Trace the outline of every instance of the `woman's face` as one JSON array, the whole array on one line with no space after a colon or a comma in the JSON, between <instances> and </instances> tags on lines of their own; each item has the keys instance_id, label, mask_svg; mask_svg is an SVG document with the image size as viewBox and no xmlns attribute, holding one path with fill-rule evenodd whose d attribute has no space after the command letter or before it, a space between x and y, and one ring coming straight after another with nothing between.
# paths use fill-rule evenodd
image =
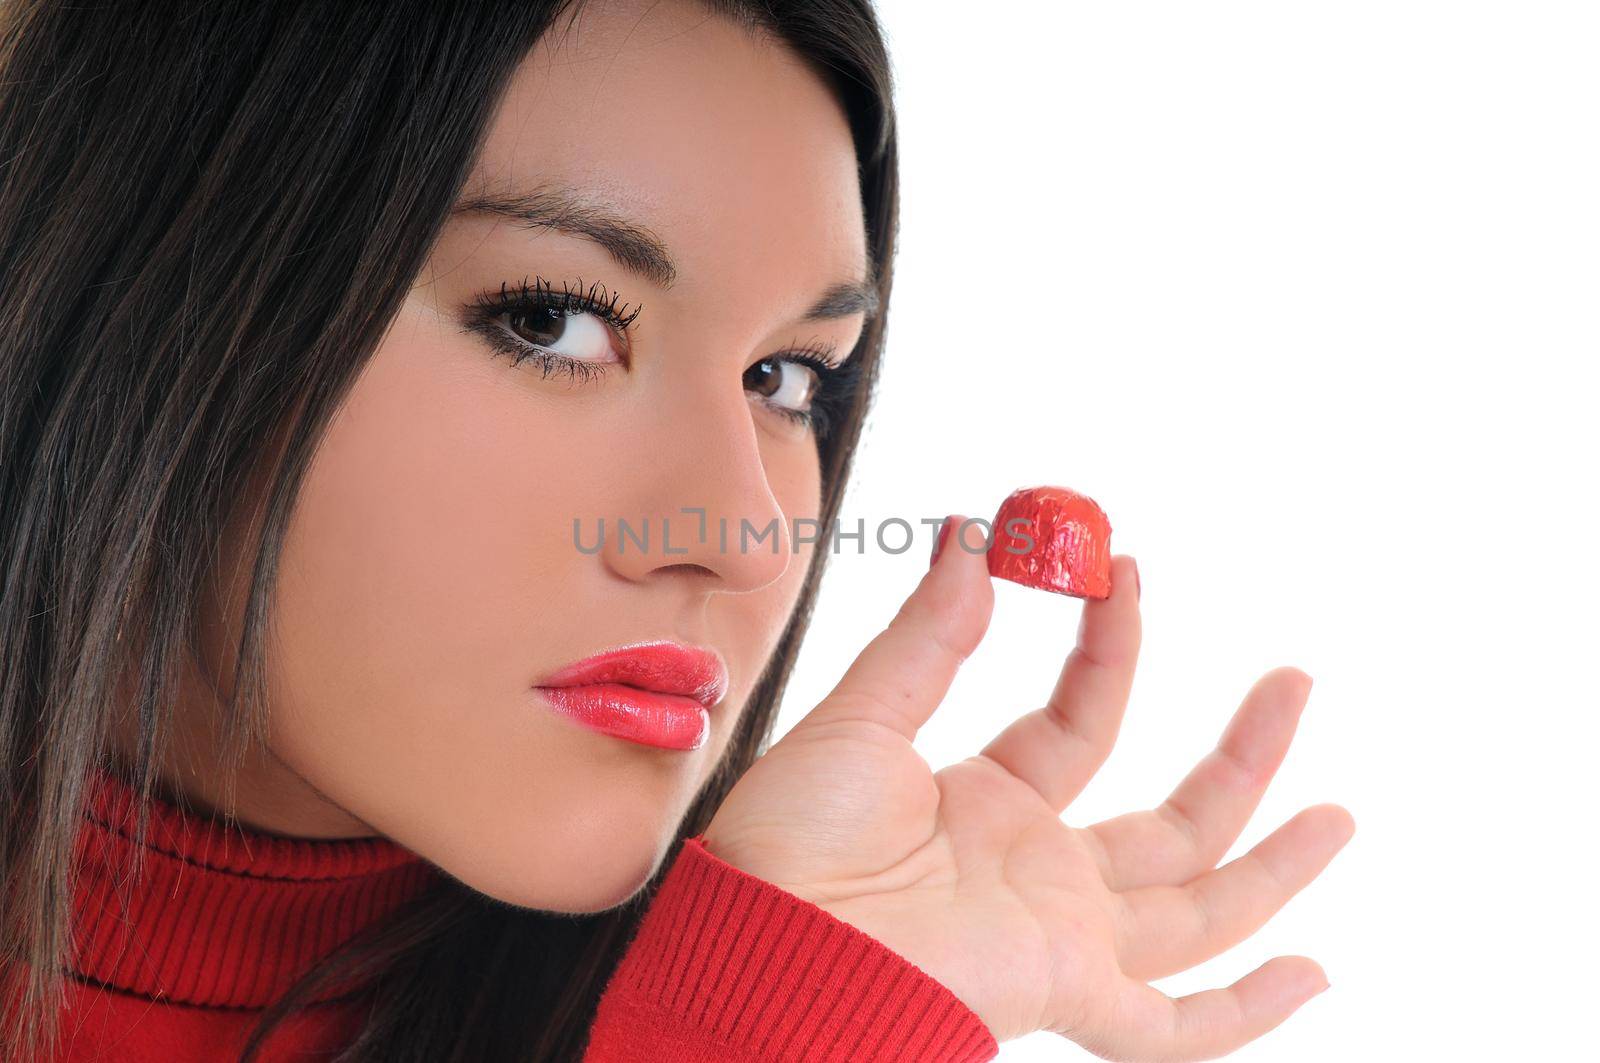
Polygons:
<instances>
[{"instance_id":1,"label":"woman's face","mask_svg":"<svg viewBox=\"0 0 1600 1063\"><path fill-rule=\"evenodd\" d=\"M677 824L723 751L797 599L812 547L792 547L793 521L818 515L821 476L813 431L784 412L805 408L810 374L801 364L760 365L783 352L811 347L847 357L865 322L860 310L807 315L827 292L865 280L867 255L853 142L843 113L822 82L780 45L762 42L692 3L588 2L570 28L561 20L523 65L498 110L464 199L519 198L553 222L537 229L492 210L461 210L451 218L391 329L328 430L303 488L285 547L270 653L272 699L269 751L241 780L240 818L278 832L318 836L387 834L474 888L517 905L592 912L623 902L654 871ZM715 651L727 668L727 696L711 710L709 740L694 750L658 748L587 729L559 713L532 686L562 666L616 646L660 638ZM597 281L621 318L639 312L624 332L599 309L565 317L469 309L478 301L517 293L525 280L580 309ZM511 362L517 345L560 352L585 364ZM648 551L614 534L618 516L651 531ZM776 521L780 542L737 543L742 520L758 531ZM602 516L608 529L602 550L592 552ZM715 532L721 519L731 530L726 550ZM668 254L673 277L649 256Z\"/></svg>"}]
</instances>

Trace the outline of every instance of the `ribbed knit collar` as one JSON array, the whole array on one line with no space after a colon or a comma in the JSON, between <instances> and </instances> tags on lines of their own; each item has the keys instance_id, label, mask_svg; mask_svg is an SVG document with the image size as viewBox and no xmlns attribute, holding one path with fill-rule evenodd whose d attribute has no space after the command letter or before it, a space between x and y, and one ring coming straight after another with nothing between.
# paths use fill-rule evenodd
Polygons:
<instances>
[{"instance_id":1,"label":"ribbed knit collar","mask_svg":"<svg viewBox=\"0 0 1600 1063\"><path fill-rule=\"evenodd\" d=\"M76 851L80 875L74 898L75 972L91 981L164 1001L204 1006L259 1008L271 1002L313 963L426 889L443 875L435 867L389 838L299 839L231 826L186 810L158 796L151 802L142 876L129 878L136 855L137 791L117 774L101 768L93 774ZM334 985L314 999L330 999L342 990Z\"/></svg>"}]
</instances>

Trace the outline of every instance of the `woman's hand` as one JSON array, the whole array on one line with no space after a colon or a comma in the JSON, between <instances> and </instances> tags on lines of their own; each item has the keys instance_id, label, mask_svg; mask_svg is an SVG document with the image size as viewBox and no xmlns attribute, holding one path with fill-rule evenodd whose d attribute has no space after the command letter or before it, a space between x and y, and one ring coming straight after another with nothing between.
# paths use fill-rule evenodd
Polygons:
<instances>
[{"instance_id":1,"label":"woman's hand","mask_svg":"<svg viewBox=\"0 0 1600 1063\"><path fill-rule=\"evenodd\" d=\"M1311 679L1295 668L1274 668L1254 684L1214 750L1207 754L1161 805L1078 829L1059 818L1111 752L1128 699L1141 637L1136 568L1130 556L1114 557L1112 595L1084 603L1077 639L1046 705L1011 722L980 753L934 773L911 743L988 627L994 595L977 529L968 528L969 549L951 540L889 626L869 644L828 697L769 749L737 783L703 834L707 849L723 860L805 898L889 946L952 990L1002 1041L1045 1028L1063 1034L1102 1058L1136 1061L1209 1059L1228 1053L1276 1026L1327 984L1320 966L1305 956L1277 956L1229 986L1174 999L1145 983L1201 963L1244 939L1322 871L1355 830L1351 814L1333 803L1306 808L1236 860L1215 866L1241 832L1285 754L1310 689Z\"/></svg>"}]
</instances>

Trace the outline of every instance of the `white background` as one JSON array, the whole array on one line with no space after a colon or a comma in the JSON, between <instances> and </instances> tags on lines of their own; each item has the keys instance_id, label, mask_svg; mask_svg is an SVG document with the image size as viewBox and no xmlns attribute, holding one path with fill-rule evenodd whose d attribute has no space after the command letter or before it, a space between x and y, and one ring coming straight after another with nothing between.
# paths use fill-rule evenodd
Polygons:
<instances>
[{"instance_id":1,"label":"white background","mask_svg":"<svg viewBox=\"0 0 1600 1063\"><path fill-rule=\"evenodd\" d=\"M1117 750L1065 819L1076 826L1158 803L1215 741L1248 685L1273 665L1297 664L1316 680L1294 747L1230 860L1308 804L1335 800L1355 815L1357 834L1325 872L1241 946L1156 986L1175 996L1229 983L1277 954L1309 954L1326 968L1332 988L1232 1059L1279 1061L1595 1058L1596 677L1595 361L1600 352L1600 19L1596 5L1541 3L957 3L884 0L903 131L902 241L883 384L845 506L845 520L991 513L1013 487L1052 482L1090 493L1111 516L1114 549L1140 559L1145 630L1142 661ZM1076 632L1080 602L998 581L994 625L916 745L936 768L975 752L1013 716L1042 704ZM834 560L778 733L820 698L921 576L931 540L922 528L914 549L898 556L850 545ZM1041 1032L1000 1046L1005 1062L1093 1058L1060 1036Z\"/></svg>"}]
</instances>

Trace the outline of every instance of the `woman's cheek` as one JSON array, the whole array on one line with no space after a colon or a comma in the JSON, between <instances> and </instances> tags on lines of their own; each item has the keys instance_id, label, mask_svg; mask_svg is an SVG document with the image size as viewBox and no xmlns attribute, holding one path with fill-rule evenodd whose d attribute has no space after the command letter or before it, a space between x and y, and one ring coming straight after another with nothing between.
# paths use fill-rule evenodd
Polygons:
<instances>
[{"instance_id":1,"label":"woman's cheek","mask_svg":"<svg viewBox=\"0 0 1600 1063\"><path fill-rule=\"evenodd\" d=\"M571 606L583 596L570 516L595 504L580 463L549 461L548 454L570 454L604 428L553 405L543 416L530 417L527 382L486 355L475 363L422 335L400 330L381 347L329 428L302 488L287 540L277 600L274 709L274 751L350 810L382 828L472 813L458 802L487 808L527 794L542 752L528 702L528 685L548 661L547 632L581 618ZM457 804L436 805L446 791Z\"/></svg>"}]
</instances>

